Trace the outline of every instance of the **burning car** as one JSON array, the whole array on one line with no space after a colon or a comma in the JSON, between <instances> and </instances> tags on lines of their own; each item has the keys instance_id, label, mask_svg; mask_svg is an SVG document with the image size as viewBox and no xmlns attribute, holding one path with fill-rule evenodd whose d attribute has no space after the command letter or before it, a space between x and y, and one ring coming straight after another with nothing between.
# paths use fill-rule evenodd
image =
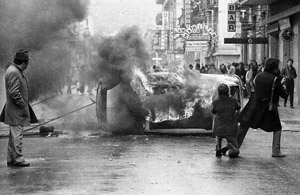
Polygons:
<instances>
[{"instance_id":1,"label":"burning car","mask_svg":"<svg viewBox=\"0 0 300 195\"><path fill-rule=\"evenodd\" d=\"M149 70L146 74L134 66L131 80L112 82L107 78L103 78L98 88L96 104L97 118L103 129L115 133L142 133L145 129L149 131L157 129L182 129L187 132L191 129L202 129L211 130L213 123L213 118L211 112L211 106L212 102L217 96L217 88L219 84L224 83L230 87L232 95L242 104L242 87L238 77L225 75L211 74L202 74L198 71L194 70L189 70L184 62L173 62L158 72Z\"/></svg>"}]
</instances>

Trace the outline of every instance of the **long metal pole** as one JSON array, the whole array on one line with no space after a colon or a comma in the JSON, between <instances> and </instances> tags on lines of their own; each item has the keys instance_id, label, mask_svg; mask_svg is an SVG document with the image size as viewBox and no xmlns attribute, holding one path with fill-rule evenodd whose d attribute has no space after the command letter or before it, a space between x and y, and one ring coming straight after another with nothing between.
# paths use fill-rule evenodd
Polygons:
<instances>
[{"instance_id":1,"label":"long metal pole","mask_svg":"<svg viewBox=\"0 0 300 195\"><path fill-rule=\"evenodd\" d=\"M97 102L93 102L89 104L77 109L62 115L57 117L45 122L30 128L23 131L24 132L26 132L41 126L51 122L58 119L70 114L71 114L78 111L90 106L96 103Z\"/></svg>"}]
</instances>

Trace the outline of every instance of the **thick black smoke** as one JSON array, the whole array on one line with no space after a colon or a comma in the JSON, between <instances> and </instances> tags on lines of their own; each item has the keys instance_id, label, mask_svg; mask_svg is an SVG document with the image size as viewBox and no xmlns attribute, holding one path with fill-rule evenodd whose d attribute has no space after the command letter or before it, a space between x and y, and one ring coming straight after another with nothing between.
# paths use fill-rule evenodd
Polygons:
<instances>
[{"instance_id":1,"label":"thick black smoke","mask_svg":"<svg viewBox=\"0 0 300 195\"><path fill-rule=\"evenodd\" d=\"M103 38L100 42L98 48L99 57L99 62L95 65L95 69L94 73L98 75L98 78L101 77L108 80L113 83L123 81L129 81L132 77L134 66L139 67L142 71L146 70L146 62L149 58L149 56L145 49L145 45L139 33L138 29L135 25L134 27L129 27L122 30L116 35L114 36Z\"/></svg>"},{"instance_id":2,"label":"thick black smoke","mask_svg":"<svg viewBox=\"0 0 300 195\"><path fill-rule=\"evenodd\" d=\"M132 123L138 123L144 121L145 117L148 113L144 109L140 100L137 94L133 90L130 84L132 80L135 68L136 67L143 71L147 69L146 63L149 58L149 56L145 49L145 45L140 35L137 27L129 27L124 29L114 36L103 38L100 42L98 47L99 61L94 67L94 78L102 79L103 84L103 88L109 89L119 83L122 83L121 88L117 96L118 96L121 106L128 112L123 116L128 118L122 120L128 123L127 125L133 127ZM123 129L126 124L123 124Z\"/></svg>"},{"instance_id":3,"label":"thick black smoke","mask_svg":"<svg viewBox=\"0 0 300 195\"><path fill-rule=\"evenodd\" d=\"M46 91L52 91L53 81L57 81L61 73L67 72L66 67L60 67L70 65L69 57L71 52L65 50L70 50L71 46L69 43L75 39L75 35L70 25L76 22L82 21L85 17L87 13L87 1L83 0L25 0L0 0L0 67L4 68L8 63L12 61L12 57L17 49L24 48L29 50L34 59L30 61L29 71L31 71L29 80L35 81L30 83L31 92L30 97L32 99L37 98Z\"/></svg>"}]
</instances>

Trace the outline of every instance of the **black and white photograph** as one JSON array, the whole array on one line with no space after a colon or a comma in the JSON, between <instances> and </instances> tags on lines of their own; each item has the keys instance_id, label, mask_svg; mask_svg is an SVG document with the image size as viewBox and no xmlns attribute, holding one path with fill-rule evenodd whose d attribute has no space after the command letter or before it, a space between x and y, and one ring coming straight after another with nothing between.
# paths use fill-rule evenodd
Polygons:
<instances>
[{"instance_id":1,"label":"black and white photograph","mask_svg":"<svg viewBox=\"0 0 300 195\"><path fill-rule=\"evenodd\" d=\"M0 0L0 195L300 195L300 81L299 77L300 49L300 0L295 0Z\"/></svg>"}]
</instances>

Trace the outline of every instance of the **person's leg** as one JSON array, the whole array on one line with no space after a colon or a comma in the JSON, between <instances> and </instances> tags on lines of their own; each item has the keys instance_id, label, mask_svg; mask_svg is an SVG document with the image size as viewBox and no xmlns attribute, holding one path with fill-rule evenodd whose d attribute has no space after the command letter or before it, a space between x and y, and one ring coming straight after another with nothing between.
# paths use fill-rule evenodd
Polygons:
<instances>
[{"instance_id":1,"label":"person's leg","mask_svg":"<svg viewBox=\"0 0 300 195\"><path fill-rule=\"evenodd\" d=\"M10 130L10 136L8 146L8 156L7 161L10 162L17 163L22 162L24 161L24 157L22 153L23 132L23 127L21 126L9 126Z\"/></svg>"},{"instance_id":2,"label":"person's leg","mask_svg":"<svg viewBox=\"0 0 300 195\"><path fill-rule=\"evenodd\" d=\"M13 140L11 131L10 129L9 134L8 144L7 151L7 165L11 166L12 165L14 164L13 153L14 146L13 143L12 138Z\"/></svg>"},{"instance_id":3,"label":"person's leg","mask_svg":"<svg viewBox=\"0 0 300 195\"><path fill-rule=\"evenodd\" d=\"M286 81L286 92L288 95L284 100L284 107L286 107L287 102L288 98L290 95L290 88L291 86L290 81Z\"/></svg>"},{"instance_id":4,"label":"person's leg","mask_svg":"<svg viewBox=\"0 0 300 195\"><path fill-rule=\"evenodd\" d=\"M283 131L279 130L281 131L274 131L273 134L272 152L272 157L285 157L286 155L287 154L282 154L281 151L280 147L281 137L281 132Z\"/></svg>"},{"instance_id":5,"label":"person's leg","mask_svg":"<svg viewBox=\"0 0 300 195\"><path fill-rule=\"evenodd\" d=\"M236 158L239 154L240 153L238 145L237 138L236 136L227 136L226 139L228 143L228 156L231 158Z\"/></svg>"},{"instance_id":6,"label":"person's leg","mask_svg":"<svg viewBox=\"0 0 300 195\"><path fill-rule=\"evenodd\" d=\"M290 107L293 108L294 108L293 105L294 89L294 81L291 81L290 88Z\"/></svg>"},{"instance_id":7,"label":"person's leg","mask_svg":"<svg viewBox=\"0 0 300 195\"><path fill-rule=\"evenodd\" d=\"M216 156L219 156L217 157L222 156L221 150L222 144L222 137L216 136Z\"/></svg>"},{"instance_id":8,"label":"person's leg","mask_svg":"<svg viewBox=\"0 0 300 195\"><path fill-rule=\"evenodd\" d=\"M11 162L14 162L12 163L8 163L9 166L24 167L30 166L30 163L27 163L24 159L24 157L22 153L23 134L23 126L10 126L11 140L11 147L9 150L11 153Z\"/></svg>"},{"instance_id":9,"label":"person's leg","mask_svg":"<svg viewBox=\"0 0 300 195\"><path fill-rule=\"evenodd\" d=\"M68 84L67 93L70 94L71 94L71 86L72 85Z\"/></svg>"},{"instance_id":10,"label":"person's leg","mask_svg":"<svg viewBox=\"0 0 300 195\"><path fill-rule=\"evenodd\" d=\"M251 87L250 82L247 82L246 84L247 98L249 98L251 93Z\"/></svg>"},{"instance_id":11,"label":"person's leg","mask_svg":"<svg viewBox=\"0 0 300 195\"><path fill-rule=\"evenodd\" d=\"M237 138L237 142L238 148L240 148L248 131L249 127L247 126L245 126L241 124L239 126Z\"/></svg>"}]
</instances>

